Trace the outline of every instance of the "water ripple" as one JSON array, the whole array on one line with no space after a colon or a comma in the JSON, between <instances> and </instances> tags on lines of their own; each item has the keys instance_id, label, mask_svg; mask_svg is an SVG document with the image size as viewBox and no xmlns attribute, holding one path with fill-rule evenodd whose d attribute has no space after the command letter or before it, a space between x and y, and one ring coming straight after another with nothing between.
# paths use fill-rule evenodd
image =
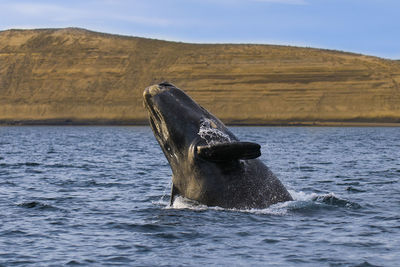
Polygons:
<instances>
[{"instance_id":1,"label":"water ripple","mask_svg":"<svg viewBox=\"0 0 400 267\"><path fill-rule=\"evenodd\" d=\"M261 160L266 163L290 191L295 201L275 204L265 209L240 210L206 206L180 197L170 207L171 170L157 143L148 127L1 127L0 133L0 266L107 266L112 265L133 266L264 266L268 264L274 266L397 266L400 259L398 251L400 228L399 224L400 186L398 181L400 152L399 147L400 131L396 128L235 127L231 129L241 140L256 142L262 145Z\"/></svg>"},{"instance_id":2,"label":"water ripple","mask_svg":"<svg viewBox=\"0 0 400 267\"><path fill-rule=\"evenodd\" d=\"M32 209L43 211L66 211L65 209L59 208L55 206L37 201L28 201L26 202L24 202L16 205L23 208Z\"/></svg>"}]
</instances>

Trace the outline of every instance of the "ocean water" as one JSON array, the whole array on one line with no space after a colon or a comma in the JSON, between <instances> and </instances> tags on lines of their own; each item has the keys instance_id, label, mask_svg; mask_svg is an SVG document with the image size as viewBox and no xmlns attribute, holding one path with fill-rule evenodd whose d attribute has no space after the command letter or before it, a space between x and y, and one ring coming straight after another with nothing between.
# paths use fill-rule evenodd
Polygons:
<instances>
[{"instance_id":1,"label":"ocean water","mask_svg":"<svg viewBox=\"0 0 400 267\"><path fill-rule=\"evenodd\" d=\"M400 266L400 128L270 127L230 127L241 140L256 142L262 145L262 161L266 163L290 191L295 200L274 205L266 209L234 210L203 206L180 197L170 208L169 199L171 170L149 127L0 127L0 266L254 266Z\"/></svg>"}]
</instances>

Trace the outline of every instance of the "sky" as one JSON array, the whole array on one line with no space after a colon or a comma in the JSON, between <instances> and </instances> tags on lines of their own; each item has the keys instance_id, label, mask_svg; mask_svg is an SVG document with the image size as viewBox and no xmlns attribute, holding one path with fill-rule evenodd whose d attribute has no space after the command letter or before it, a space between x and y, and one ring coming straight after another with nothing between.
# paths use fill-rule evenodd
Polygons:
<instances>
[{"instance_id":1,"label":"sky","mask_svg":"<svg viewBox=\"0 0 400 267\"><path fill-rule=\"evenodd\" d=\"M0 30L15 29L53 28L76 27L107 33L144 37L175 41L197 43L251 43L288 45L331 49L352 52L392 59L400 59L400 0L394 0L139 0L51 0L0 0Z\"/></svg>"}]
</instances>

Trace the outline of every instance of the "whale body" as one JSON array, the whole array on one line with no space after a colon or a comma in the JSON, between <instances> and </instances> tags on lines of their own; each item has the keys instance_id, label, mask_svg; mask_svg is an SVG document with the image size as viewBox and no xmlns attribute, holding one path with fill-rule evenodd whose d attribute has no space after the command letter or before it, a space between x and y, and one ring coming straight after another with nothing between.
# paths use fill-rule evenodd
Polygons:
<instances>
[{"instance_id":1,"label":"whale body","mask_svg":"<svg viewBox=\"0 0 400 267\"><path fill-rule=\"evenodd\" d=\"M209 206L219 206L225 208L247 209L256 208L264 208L276 203L293 200L288 191L270 169L257 158L261 155L259 144L241 141L217 118L197 103L181 90L168 82L164 82L146 88L143 95L145 106L149 113L150 125L157 140L172 169L171 205L177 195L190 199Z\"/></svg>"}]
</instances>

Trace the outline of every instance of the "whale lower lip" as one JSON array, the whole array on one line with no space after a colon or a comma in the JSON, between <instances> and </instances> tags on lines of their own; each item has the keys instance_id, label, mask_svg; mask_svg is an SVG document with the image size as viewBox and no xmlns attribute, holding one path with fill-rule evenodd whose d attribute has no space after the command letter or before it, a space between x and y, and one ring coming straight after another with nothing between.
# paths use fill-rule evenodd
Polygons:
<instances>
[{"instance_id":1,"label":"whale lower lip","mask_svg":"<svg viewBox=\"0 0 400 267\"><path fill-rule=\"evenodd\" d=\"M150 121L151 127L156 134L159 135L159 133L154 121L153 117L151 115L150 117Z\"/></svg>"},{"instance_id":2,"label":"whale lower lip","mask_svg":"<svg viewBox=\"0 0 400 267\"><path fill-rule=\"evenodd\" d=\"M152 96L150 93L146 93L147 89L146 90L143 95L144 99L144 103L146 108L149 110L150 110L153 105Z\"/></svg>"},{"instance_id":3,"label":"whale lower lip","mask_svg":"<svg viewBox=\"0 0 400 267\"><path fill-rule=\"evenodd\" d=\"M160 122L161 119L159 115L155 109L153 99L152 101L153 97L151 94L146 94L145 92L144 97L145 101L144 102L145 106L149 112L150 114L150 118L152 118Z\"/></svg>"}]
</instances>

